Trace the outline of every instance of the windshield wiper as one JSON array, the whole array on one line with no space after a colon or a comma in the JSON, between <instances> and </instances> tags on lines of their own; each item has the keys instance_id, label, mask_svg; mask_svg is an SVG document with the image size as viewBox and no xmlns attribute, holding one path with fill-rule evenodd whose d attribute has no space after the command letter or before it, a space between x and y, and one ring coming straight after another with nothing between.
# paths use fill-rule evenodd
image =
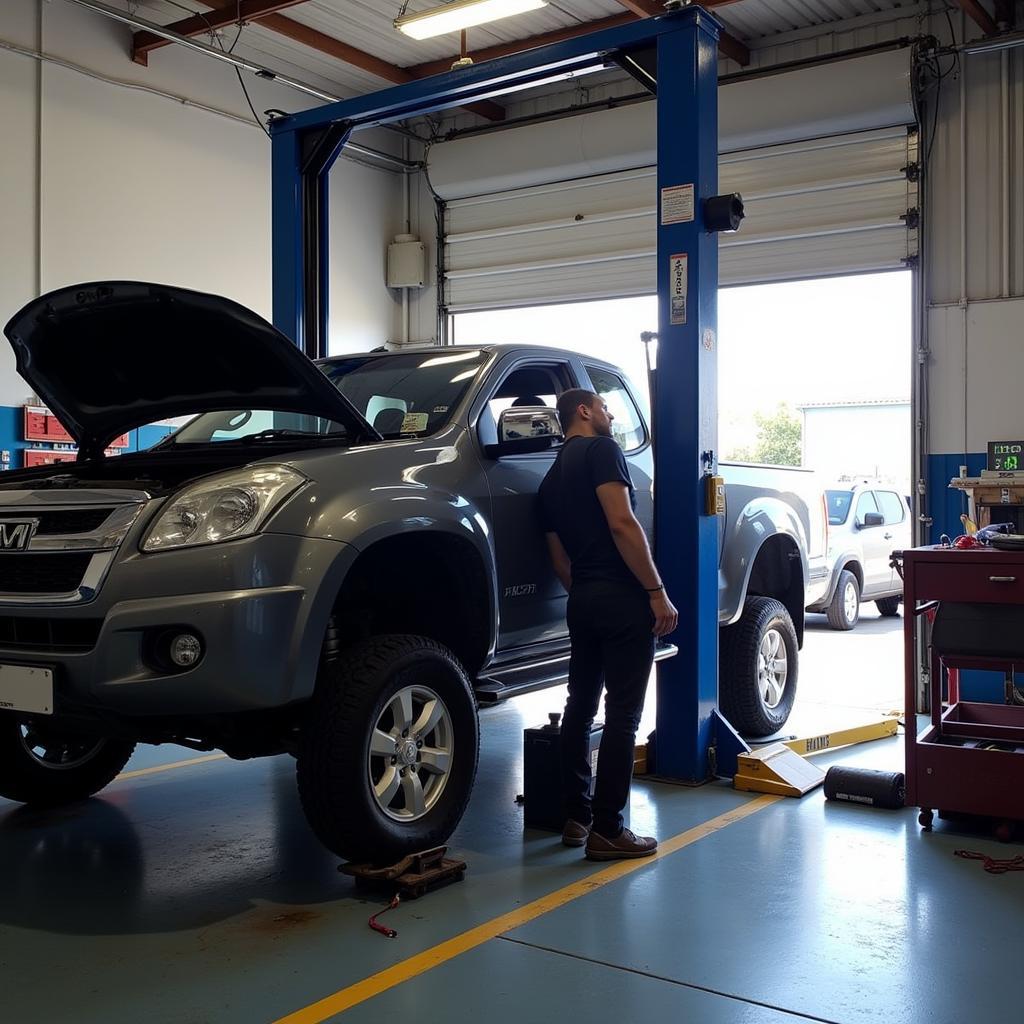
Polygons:
<instances>
[{"instance_id":1,"label":"windshield wiper","mask_svg":"<svg viewBox=\"0 0 1024 1024\"><path fill-rule=\"evenodd\" d=\"M255 443L280 439L300 438L314 442L348 440L348 434L341 432L327 433L323 434L289 428L274 428L247 435L237 439L241 443Z\"/></svg>"}]
</instances>

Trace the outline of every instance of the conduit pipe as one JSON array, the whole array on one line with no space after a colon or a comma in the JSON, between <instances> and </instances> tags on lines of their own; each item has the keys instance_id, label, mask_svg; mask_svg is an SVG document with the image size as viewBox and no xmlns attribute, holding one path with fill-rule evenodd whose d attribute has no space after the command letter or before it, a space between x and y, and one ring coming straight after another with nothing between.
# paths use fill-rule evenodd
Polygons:
<instances>
[{"instance_id":1,"label":"conduit pipe","mask_svg":"<svg viewBox=\"0 0 1024 1024\"><path fill-rule=\"evenodd\" d=\"M271 81L288 87L325 102L337 102L341 97L290 77L278 73L233 54L170 30L164 26L113 7L98 0L68 0L70 2L139 30L144 30L181 45L186 48L248 72L265 81ZM346 142L345 150L394 167L406 174L415 173L423 169L421 164L413 163L380 151L351 142Z\"/></svg>"},{"instance_id":2,"label":"conduit pipe","mask_svg":"<svg viewBox=\"0 0 1024 1024\"><path fill-rule=\"evenodd\" d=\"M1011 169L1011 130L1009 100L1009 51L1005 48L1000 51L1000 85L1002 137L1001 142L1001 219L1002 223L1001 240L1001 297L1009 299L1011 290L1010 273L1011 251L1011 193L1010 189Z\"/></svg>"}]
</instances>

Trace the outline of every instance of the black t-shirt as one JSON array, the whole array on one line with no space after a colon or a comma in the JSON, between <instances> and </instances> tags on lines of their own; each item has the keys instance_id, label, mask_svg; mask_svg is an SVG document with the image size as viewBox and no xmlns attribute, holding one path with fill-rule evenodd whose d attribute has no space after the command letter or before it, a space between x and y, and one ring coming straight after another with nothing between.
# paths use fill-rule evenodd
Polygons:
<instances>
[{"instance_id":1,"label":"black t-shirt","mask_svg":"<svg viewBox=\"0 0 1024 1024\"><path fill-rule=\"evenodd\" d=\"M612 438L603 436L587 437L577 435L566 441L541 485L539 492L542 525L545 531L557 533L571 561L573 583L600 580L640 585L623 560L615 544L603 509L596 493L596 488L610 482L620 482L628 487L632 508L636 508L635 492L622 451Z\"/></svg>"}]
</instances>

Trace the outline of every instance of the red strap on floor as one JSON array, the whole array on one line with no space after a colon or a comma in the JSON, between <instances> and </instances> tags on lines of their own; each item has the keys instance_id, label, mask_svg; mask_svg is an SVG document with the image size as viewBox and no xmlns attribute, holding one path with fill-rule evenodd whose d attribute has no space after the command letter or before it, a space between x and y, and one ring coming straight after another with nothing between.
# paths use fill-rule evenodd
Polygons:
<instances>
[{"instance_id":1,"label":"red strap on floor","mask_svg":"<svg viewBox=\"0 0 1024 1024\"><path fill-rule=\"evenodd\" d=\"M994 874L1001 874L1014 871L1024 871L1024 855L1019 855L1009 859L996 859L979 852L963 850L956 850L953 855L966 859L981 860L985 871Z\"/></svg>"},{"instance_id":2,"label":"red strap on floor","mask_svg":"<svg viewBox=\"0 0 1024 1024\"><path fill-rule=\"evenodd\" d=\"M371 928L389 938L395 938L399 933L395 930L387 927L378 923L377 918L388 911L394 909L400 904L400 898L397 893L387 907L370 917L368 923Z\"/></svg>"}]
</instances>

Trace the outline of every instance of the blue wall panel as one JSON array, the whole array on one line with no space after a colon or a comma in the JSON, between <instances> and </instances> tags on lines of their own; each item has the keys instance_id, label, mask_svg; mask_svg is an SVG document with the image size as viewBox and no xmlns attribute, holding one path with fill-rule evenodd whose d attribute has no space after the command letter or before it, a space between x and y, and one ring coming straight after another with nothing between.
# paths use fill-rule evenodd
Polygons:
<instances>
[{"instance_id":1,"label":"blue wall panel","mask_svg":"<svg viewBox=\"0 0 1024 1024\"><path fill-rule=\"evenodd\" d=\"M967 512L967 498L963 493L949 488L949 481L960 474L960 465L967 464L969 476L976 476L986 467L987 453L970 453L965 457L963 453L941 455L930 455L928 462L928 509L933 521L930 531L929 542L937 544L943 532L953 538L963 532L960 515Z\"/></svg>"}]
</instances>

